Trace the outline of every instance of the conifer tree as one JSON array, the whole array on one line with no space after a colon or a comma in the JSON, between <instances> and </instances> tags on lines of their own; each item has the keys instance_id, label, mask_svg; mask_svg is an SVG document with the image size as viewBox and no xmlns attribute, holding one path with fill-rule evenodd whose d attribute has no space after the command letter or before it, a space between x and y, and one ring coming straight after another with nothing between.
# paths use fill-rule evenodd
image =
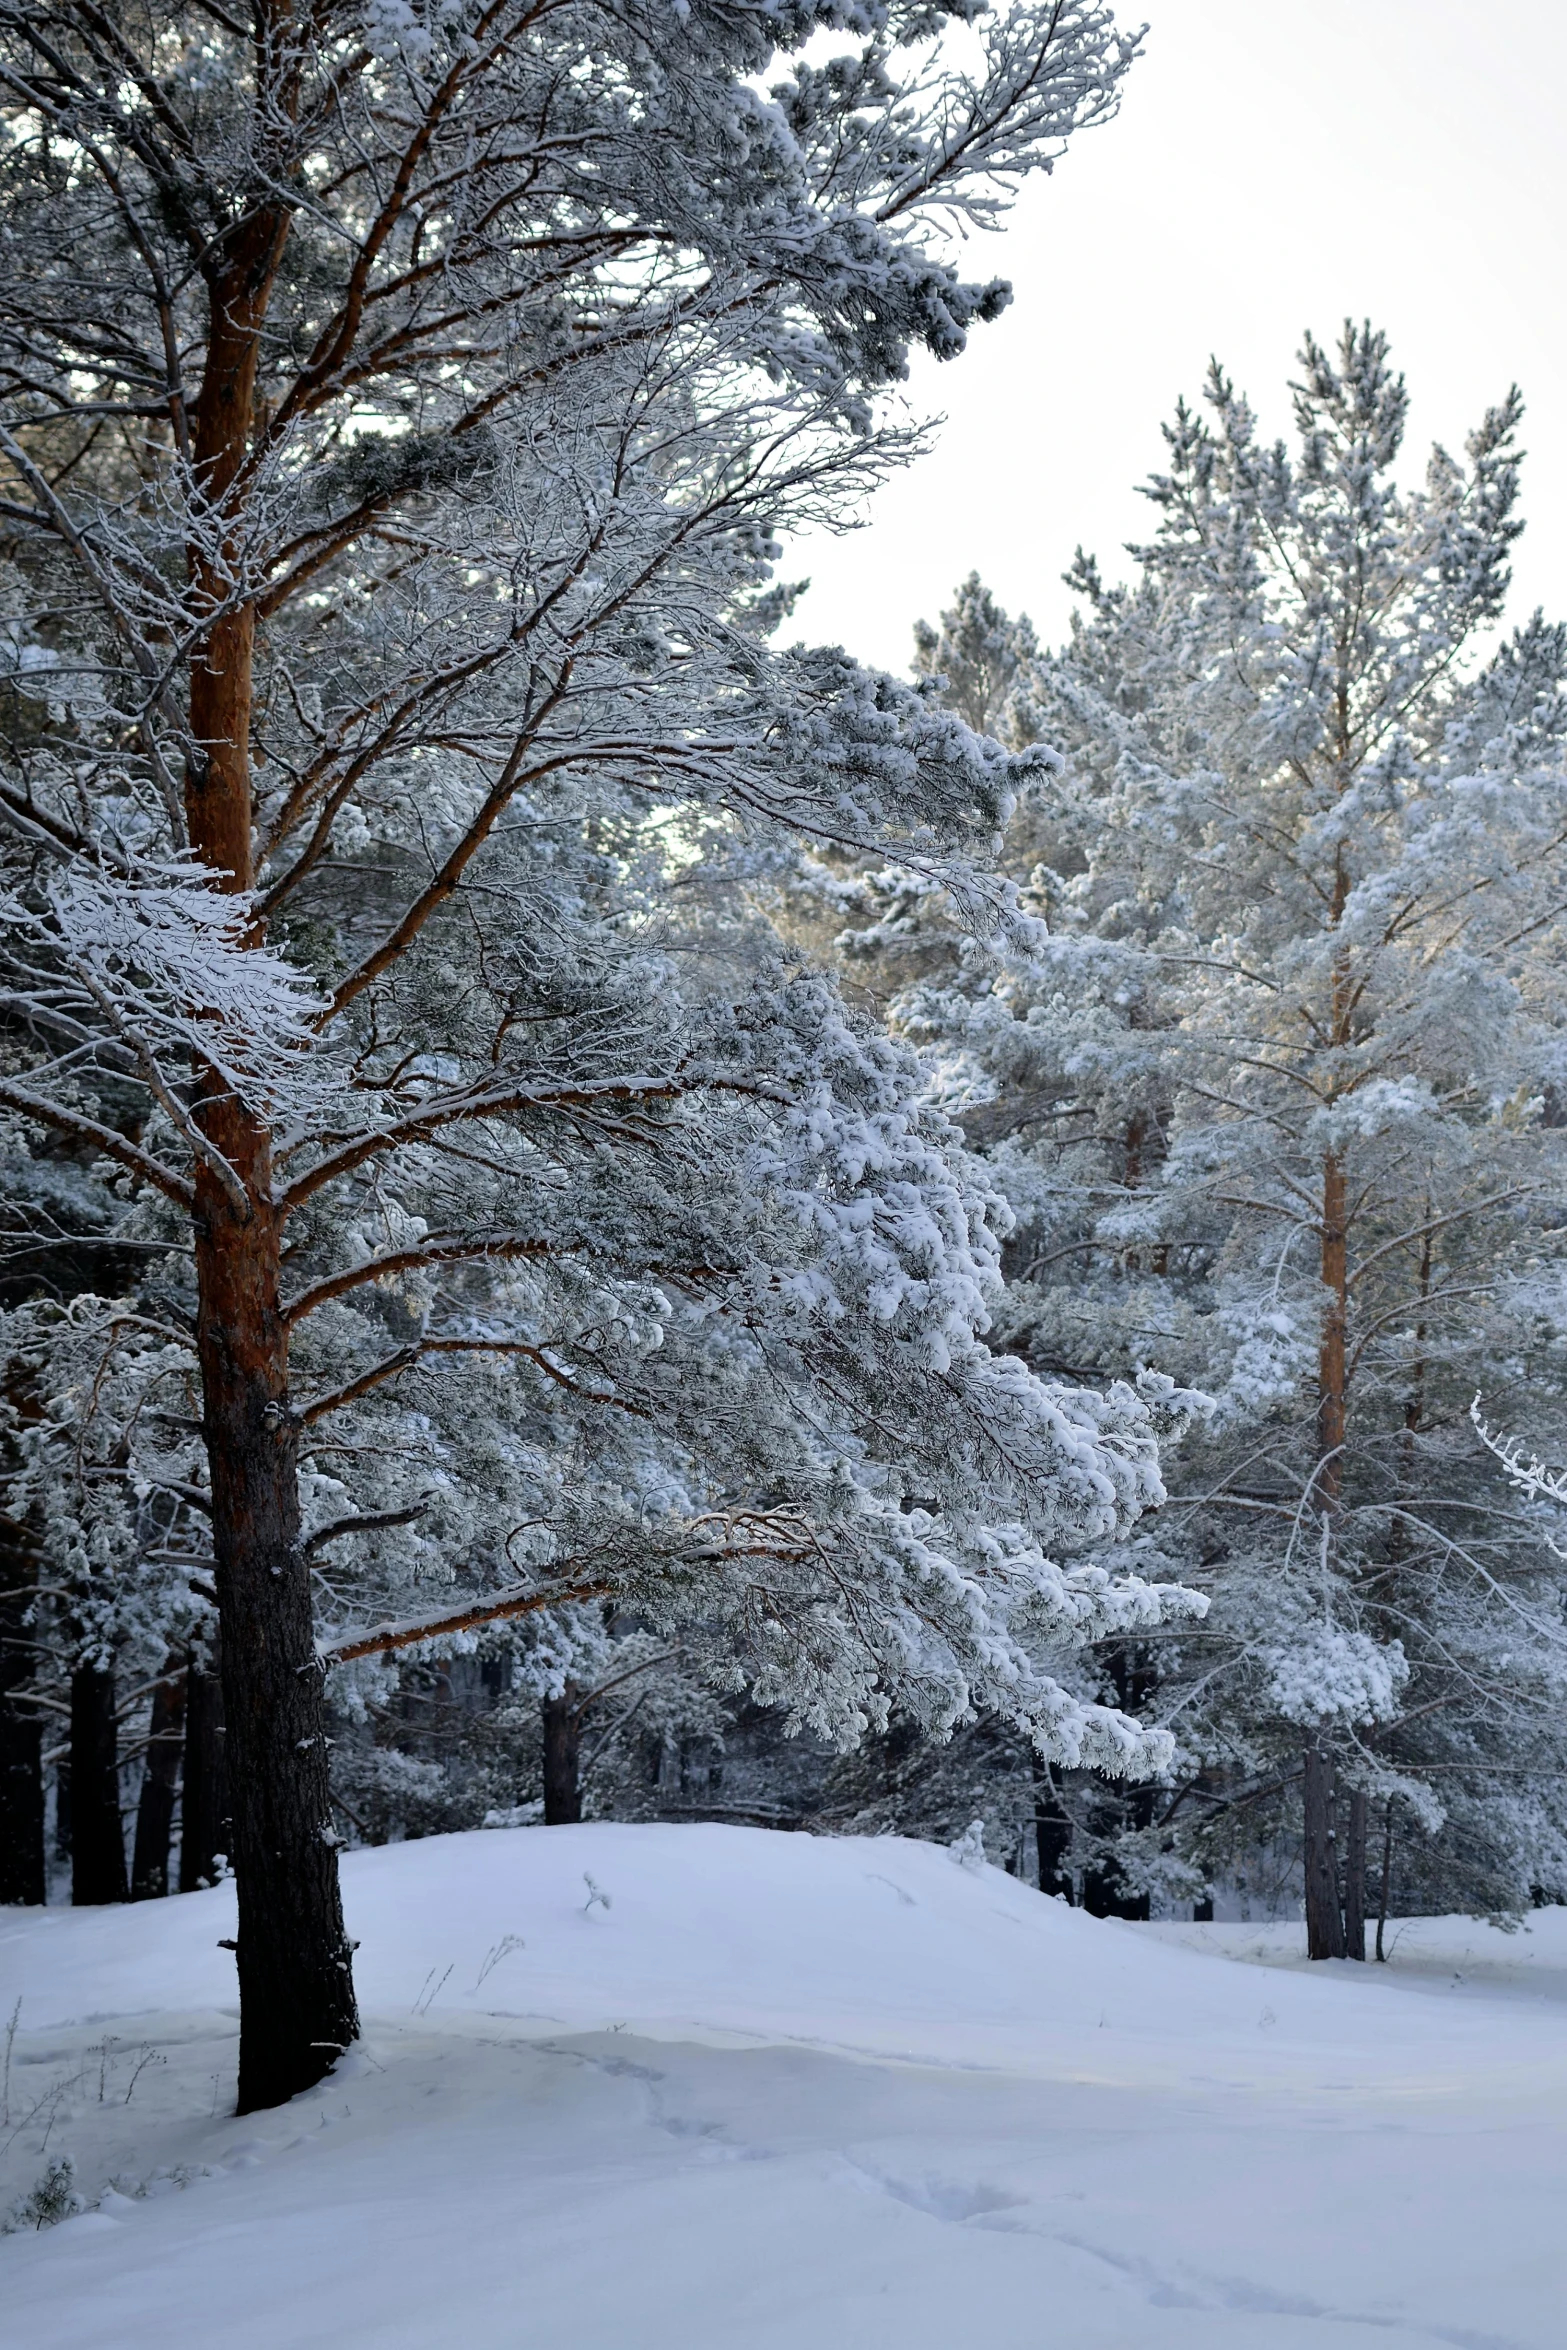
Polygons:
<instances>
[{"instance_id":1,"label":"conifer tree","mask_svg":"<svg viewBox=\"0 0 1567 2350\"><path fill-rule=\"evenodd\" d=\"M939 629L921 620L915 626L915 675L929 680L972 729L1018 748L1036 737L1026 699L1032 666L1039 650L1035 633L1025 614L1014 621L1001 608L975 572L958 587L952 607L942 614Z\"/></svg>"},{"instance_id":2,"label":"conifer tree","mask_svg":"<svg viewBox=\"0 0 1567 2350\"><path fill-rule=\"evenodd\" d=\"M1022 771L931 700L828 651L773 651L775 533L836 513L912 445L876 413L912 342L951 358L1008 292L959 277L943 239L996 219L1016 181L1109 112L1135 48L1089 0L960 11L961 55L930 7L480 0L255 0L240 16L185 0L2 0L0 515L6 534L7 1109L20 1121L24 1183L50 1135L75 1154L148 1270L134 1293L28 1306L12 1341L46 1405L21 1445L20 1499L106 1644L143 1639L149 1675L216 1610L240 1915L241 2106L269 2105L316 2079L357 2027L330 1818L322 1674L496 1621L610 1595L714 1624L757 1691L850 1738L901 1688L940 1726L988 1689L1043 1740L1145 1768L1158 1744L1034 1670L1018 1627L1033 1614L1083 1633L1177 1605L1078 1556L1156 1500L1159 1393L1070 1396L989 1357L980 1338L995 1277L988 1204L902 1052L854 1027L826 983L759 960L748 988L681 981L655 901L683 845L766 857L799 831L943 870L982 917L984 860ZM841 26L849 54L820 62L811 44Z\"/></svg>"},{"instance_id":3,"label":"conifer tree","mask_svg":"<svg viewBox=\"0 0 1567 2350\"><path fill-rule=\"evenodd\" d=\"M1371 1822L1396 1823L1407 1896L1445 1906L1509 1907L1564 1882L1561 1571L1533 1515L1500 1492L1467 1414L1477 1389L1500 1424L1556 1432L1561 1411L1561 851L1567 836L1567 635L1537 618L1489 652L1518 529L1517 395L1486 415L1460 463L1438 448L1414 490L1397 476L1407 398L1377 332L1347 327L1335 355L1308 339L1295 394L1296 447L1260 443L1250 409L1215 367L1203 414L1181 406L1168 430L1169 469L1149 486L1160 524L1123 590L1081 556L1072 575L1086 606L1065 652L1035 664L1027 691L1064 772L1036 788L1013 860L1049 933L1014 967L934 966L894 1007L930 1053L1016 1215L1004 1332L1040 1373L1091 1381L1152 1361L1213 1399L1175 1469L1179 1492L1149 1548L1214 1595L1206 1623L1138 1644L1150 1710L1178 1731L1182 1757L1169 1793L1119 1841L1124 1871L1180 1889L1246 1867L1295 1820L1312 1956L1362 1955Z\"/></svg>"}]
</instances>

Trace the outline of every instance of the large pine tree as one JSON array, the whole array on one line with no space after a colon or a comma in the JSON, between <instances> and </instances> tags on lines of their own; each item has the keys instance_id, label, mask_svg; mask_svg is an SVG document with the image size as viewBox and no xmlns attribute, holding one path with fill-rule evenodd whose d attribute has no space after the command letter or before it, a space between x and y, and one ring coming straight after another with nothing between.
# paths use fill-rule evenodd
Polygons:
<instances>
[{"instance_id":1,"label":"large pine tree","mask_svg":"<svg viewBox=\"0 0 1567 2350\"><path fill-rule=\"evenodd\" d=\"M675 1605L719 1615L757 1685L851 1736L897 1681L939 1721L989 1677L1033 1726L1136 1760L1147 1741L1035 1676L1008 1627L1032 1610L1085 1629L1163 1604L1051 1557L1115 1530L1158 1492L1149 1406L1130 1394L1072 1399L991 1360L980 1341L994 1253L985 1208L899 1053L851 1029L826 986L778 970L747 988L679 987L624 879L680 844L646 814L743 828L754 848L799 829L925 863L987 848L1017 770L932 701L828 653L774 653L765 636L775 531L838 511L908 449L876 412L913 342L950 357L1007 292L960 278L943 242L1112 107L1134 46L1087 0L1033 1L975 20L950 54L939 8L696 0L692 6L254 0L240 15L196 0L1 0L0 460L7 562L8 1107L29 1141L74 1153L154 1268L138 1294L20 1334L48 1408L26 1440L29 1502L119 1638L121 1582L145 1568L218 1609L240 1915L241 2105L274 2103L317 2077L357 2026L329 1808L321 1675L336 1662L653 1577ZM457 1563L469 1587L382 1621L358 1611ZM599 1477L547 1416L633 1432ZM808 44L847 23L849 54L823 63Z\"/></svg>"}]
</instances>

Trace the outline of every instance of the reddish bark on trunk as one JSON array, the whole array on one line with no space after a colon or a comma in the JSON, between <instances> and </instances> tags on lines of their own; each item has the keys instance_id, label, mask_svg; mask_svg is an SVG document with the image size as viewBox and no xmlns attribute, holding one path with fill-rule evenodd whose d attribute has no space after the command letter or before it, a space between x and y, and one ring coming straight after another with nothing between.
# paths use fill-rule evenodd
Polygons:
<instances>
[{"instance_id":1,"label":"reddish bark on trunk","mask_svg":"<svg viewBox=\"0 0 1567 2350\"><path fill-rule=\"evenodd\" d=\"M210 1466L232 1846L239 1910L237 1959L241 2009L239 2111L277 2104L318 2080L358 2031L330 1808L322 1675L315 1653L309 1569L302 1546L297 1479L298 1425L289 1404L287 1331L280 1304L281 1216L274 1202L269 1134L251 1111L210 1076L202 1087L197 1118L225 1166L197 1165L195 1219L199 1355ZM192 552L193 592L218 613L192 664L187 814L193 851L237 893L253 887L250 758L255 612L246 601L221 610L230 592L229 550ZM193 453L206 498L216 510L237 480L250 444L260 332L289 215L258 208L210 275L210 330Z\"/></svg>"}]
</instances>

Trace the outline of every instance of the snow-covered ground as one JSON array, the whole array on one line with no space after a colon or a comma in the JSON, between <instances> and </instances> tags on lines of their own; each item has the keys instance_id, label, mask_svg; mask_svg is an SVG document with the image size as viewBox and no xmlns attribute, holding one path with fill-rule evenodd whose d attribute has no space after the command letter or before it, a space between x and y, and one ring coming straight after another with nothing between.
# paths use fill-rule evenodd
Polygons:
<instances>
[{"instance_id":1,"label":"snow-covered ground","mask_svg":"<svg viewBox=\"0 0 1567 2350\"><path fill-rule=\"evenodd\" d=\"M1567 2319L1567 1912L1541 1913L1516 1937L1460 1920L1402 1924L1389 1968L1303 1967L1297 1929L1127 1926L1092 1920L930 1846L894 1839L834 1841L735 1828L595 1825L442 1838L349 1856L345 1877L367 2036L330 2081L281 2112L233 2119L232 1906L223 1891L105 1912L0 1911L0 2025L22 1999L0 2142L0 2211L68 2151L92 2213L0 2242L0 2341L22 2350L508 2350L905 2350L1230 2350L1560 2350Z\"/></svg>"}]
</instances>

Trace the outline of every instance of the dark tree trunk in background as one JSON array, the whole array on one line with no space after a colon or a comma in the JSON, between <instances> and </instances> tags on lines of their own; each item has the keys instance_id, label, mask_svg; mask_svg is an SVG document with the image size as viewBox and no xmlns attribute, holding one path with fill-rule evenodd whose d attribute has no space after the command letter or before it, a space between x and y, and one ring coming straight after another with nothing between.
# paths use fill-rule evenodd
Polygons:
<instances>
[{"instance_id":1,"label":"dark tree trunk in background","mask_svg":"<svg viewBox=\"0 0 1567 2350\"><path fill-rule=\"evenodd\" d=\"M1193 1902L1193 1922L1214 1922L1214 1899L1209 1896Z\"/></svg>"},{"instance_id":2,"label":"dark tree trunk in background","mask_svg":"<svg viewBox=\"0 0 1567 2350\"><path fill-rule=\"evenodd\" d=\"M32 1677L33 1653L23 1619L33 1592L30 1564L6 1543L4 1526L0 1524L0 1904L42 1904L46 1899L44 1849L44 1795L41 1722L35 1712L15 1700L14 1693Z\"/></svg>"},{"instance_id":3,"label":"dark tree trunk in background","mask_svg":"<svg viewBox=\"0 0 1567 2350\"><path fill-rule=\"evenodd\" d=\"M1129 1890L1116 1864L1112 1861L1102 1866L1091 1866L1084 1869L1082 1906L1091 1916L1145 1922L1151 1915L1150 1895Z\"/></svg>"},{"instance_id":4,"label":"dark tree trunk in background","mask_svg":"<svg viewBox=\"0 0 1567 2350\"><path fill-rule=\"evenodd\" d=\"M44 1837L44 1806L41 1723L7 1701L0 1686L0 1904L42 1904L45 1899Z\"/></svg>"},{"instance_id":5,"label":"dark tree trunk in background","mask_svg":"<svg viewBox=\"0 0 1567 2350\"><path fill-rule=\"evenodd\" d=\"M193 1653L186 1672L182 1814L179 1885L182 1894L215 1882L220 1854L227 1857L231 1844L222 1695L215 1657L202 1662Z\"/></svg>"},{"instance_id":6,"label":"dark tree trunk in background","mask_svg":"<svg viewBox=\"0 0 1567 2350\"><path fill-rule=\"evenodd\" d=\"M581 1693L576 1684L568 1681L560 1697L545 1700L542 1709L544 1800L544 1824L571 1824L581 1820L580 1749L582 1714Z\"/></svg>"},{"instance_id":7,"label":"dark tree trunk in background","mask_svg":"<svg viewBox=\"0 0 1567 2350\"><path fill-rule=\"evenodd\" d=\"M1355 1788L1350 1791L1344 1877L1344 1909L1345 1955L1352 1960L1365 1961L1368 1820L1369 1800L1364 1788Z\"/></svg>"},{"instance_id":8,"label":"dark tree trunk in background","mask_svg":"<svg viewBox=\"0 0 1567 2350\"><path fill-rule=\"evenodd\" d=\"M1321 1179L1320 1271L1324 1300L1319 1349L1316 1490L1326 1574L1338 1554L1348 1396L1348 1191L1344 1167L1331 1150L1323 1157ZM1333 1764L1319 1737L1312 1738L1305 1757L1303 1817L1303 1878L1309 1959L1318 1960L1345 1956L1344 1921L1336 1832ZM1333 1041L1342 1048L1350 1040L1342 957L1335 959ZM1350 881L1341 848L1336 871L1333 919L1341 919Z\"/></svg>"},{"instance_id":9,"label":"dark tree trunk in background","mask_svg":"<svg viewBox=\"0 0 1567 2350\"><path fill-rule=\"evenodd\" d=\"M1151 1915L1150 1895L1129 1890L1116 1859L1108 1856L1084 1869L1082 1906L1090 1915L1145 1922ZM1156 1677L1146 1651L1131 1643L1119 1643L1109 1651L1105 1661L1115 1703L1126 1713L1139 1717L1155 1691ZM1101 1794L1096 1824L1105 1836L1148 1828L1154 1816L1154 1795L1151 1786L1137 1784L1124 1794L1106 1790Z\"/></svg>"},{"instance_id":10,"label":"dark tree trunk in background","mask_svg":"<svg viewBox=\"0 0 1567 2350\"><path fill-rule=\"evenodd\" d=\"M1071 1863L1072 1826L1060 1798L1051 1767L1036 1758L1034 1767L1035 1819L1039 1890L1044 1894L1062 1897L1069 1905L1075 1900Z\"/></svg>"},{"instance_id":11,"label":"dark tree trunk in background","mask_svg":"<svg viewBox=\"0 0 1567 2350\"><path fill-rule=\"evenodd\" d=\"M119 1785L114 1673L94 1666L81 1666L71 1676L71 1775L72 1903L79 1906L111 1904L127 1900L128 1889Z\"/></svg>"},{"instance_id":12,"label":"dark tree trunk in background","mask_svg":"<svg viewBox=\"0 0 1567 2350\"><path fill-rule=\"evenodd\" d=\"M1393 1849L1393 1806L1390 1798L1385 1811L1378 1909L1374 1950L1375 1960L1380 1963L1386 1963L1385 1934L1390 1904L1392 1855Z\"/></svg>"},{"instance_id":13,"label":"dark tree trunk in background","mask_svg":"<svg viewBox=\"0 0 1567 2350\"><path fill-rule=\"evenodd\" d=\"M1333 1763L1320 1741L1314 1740L1306 1751L1304 1777L1305 1902L1309 1960L1341 1958L1345 1955L1344 1914L1338 1875L1336 1830L1334 1826Z\"/></svg>"},{"instance_id":14,"label":"dark tree trunk in background","mask_svg":"<svg viewBox=\"0 0 1567 2350\"><path fill-rule=\"evenodd\" d=\"M181 1754L185 1700L185 1672L180 1658L167 1659L164 1677L153 1691L144 1777L138 1807L132 1867L132 1899L162 1898L168 1894L169 1859L175 1799Z\"/></svg>"},{"instance_id":15,"label":"dark tree trunk in background","mask_svg":"<svg viewBox=\"0 0 1567 2350\"><path fill-rule=\"evenodd\" d=\"M1089 1916L1102 1918L1114 1915L1118 1886L1113 1871L1096 1859L1085 1864L1082 1875L1082 1905Z\"/></svg>"},{"instance_id":16,"label":"dark tree trunk in background","mask_svg":"<svg viewBox=\"0 0 1567 2350\"><path fill-rule=\"evenodd\" d=\"M22 1701L19 1693L32 1679L36 1655L27 1615L37 1593L37 1556L29 1527L0 1511L0 1904L42 1905L47 1899L42 1719L36 1710ZM5 1394L12 1411L24 1420L34 1416L38 1407L27 1380L8 1375ZM8 1471L16 1458L8 1440L2 1464Z\"/></svg>"}]
</instances>

